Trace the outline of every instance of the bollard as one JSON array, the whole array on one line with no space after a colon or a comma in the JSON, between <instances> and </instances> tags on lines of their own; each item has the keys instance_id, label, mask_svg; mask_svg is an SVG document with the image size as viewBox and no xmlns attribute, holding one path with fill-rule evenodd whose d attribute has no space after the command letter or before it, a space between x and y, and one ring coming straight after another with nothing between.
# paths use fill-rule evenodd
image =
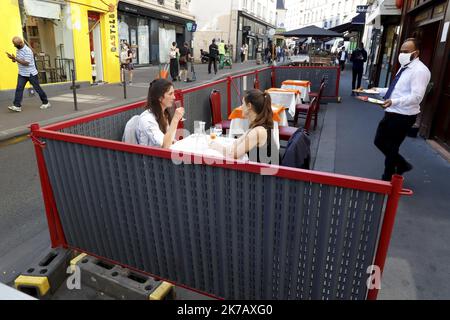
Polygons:
<instances>
[{"instance_id":1,"label":"bollard","mask_svg":"<svg viewBox=\"0 0 450 320\"><path fill-rule=\"evenodd\" d=\"M75 84L75 70L73 69L71 69L72 79L72 86L70 87L73 91L74 105L74 110L77 111L78 111L77 100L76 88L77 90L80 86Z\"/></svg>"},{"instance_id":2,"label":"bollard","mask_svg":"<svg viewBox=\"0 0 450 320\"><path fill-rule=\"evenodd\" d=\"M125 68L122 67L122 77L123 81L124 95L124 99L127 99L126 84L125 72Z\"/></svg>"}]
</instances>

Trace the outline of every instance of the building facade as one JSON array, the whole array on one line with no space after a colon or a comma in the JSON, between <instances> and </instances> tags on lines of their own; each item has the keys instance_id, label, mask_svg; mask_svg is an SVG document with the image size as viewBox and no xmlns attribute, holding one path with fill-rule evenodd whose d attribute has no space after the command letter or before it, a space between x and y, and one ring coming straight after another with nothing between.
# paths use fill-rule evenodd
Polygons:
<instances>
[{"instance_id":1,"label":"building facade","mask_svg":"<svg viewBox=\"0 0 450 320\"><path fill-rule=\"evenodd\" d=\"M392 74L396 60L395 54L398 50L400 31L401 11L396 4L396 0L375 0L369 5L366 17L366 25L363 39L368 55L368 60L365 74L369 82L369 86L382 87L388 87L392 78Z\"/></svg>"},{"instance_id":2,"label":"building facade","mask_svg":"<svg viewBox=\"0 0 450 320\"><path fill-rule=\"evenodd\" d=\"M450 19L450 6L448 0L406 0L398 2L401 6L402 12L401 28L399 40L399 44L409 37L416 37L422 42L421 59L425 65L427 65L431 72L431 78L429 87L429 91L421 105L422 109L421 116L418 121L419 131L422 136L435 140L448 150L450 150L450 54L450 43L449 39ZM394 67L397 71L398 64Z\"/></svg>"},{"instance_id":3,"label":"building facade","mask_svg":"<svg viewBox=\"0 0 450 320\"><path fill-rule=\"evenodd\" d=\"M125 0L119 2L118 6L119 26L119 39L120 43L125 42L129 44L133 52L133 63L139 66L144 65L163 63L169 63L169 49L173 41L177 43L178 47L182 46L184 42L188 42L192 46L192 32L188 31L187 25L195 23L195 19L190 13L190 0Z\"/></svg>"},{"instance_id":4,"label":"building facade","mask_svg":"<svg viewBox=\"0 0 450 320\"><path fill-rule=\"evenodd\" d=\"M97 81L116 82L120 81L120 73L118 54L118 29L116 5L118 1L112 0L97 1L91 0L79 0L73 2L50 0L46 1L32 0L13 0L9 1L0 1L0 19L1 23L0 44L2 52L16 53L11 40L15 36L20 36L34 52L39 79L44 85L64 83L72 80L71 69L75 70L76 81L90 83ZM14 92L17 81L17 65L13 63L4 55L0 55L0 61L2 68L0 75L0 92Z\"/></svg>"},{"instance_id":5,"label":"building facade","mask_svg":"<svg viewBox=\"0 0 450 320\"><path fill-rule=\"evenodd\" d=\"M285 0L285 4L287 9L286 20L286 29L289 31L311 25L315 25L322 28L332 28L348 22L357 15L356 10L357 6L366 4L368 0L289 0Z\"/></svg>"},{"instance_id":6,"label":"building facade","mask_svg":"<svg viewBox=\"0 0 450 320\"><path fill-rule=\"evenodd\" d=\"M240 0L220 1L214 2L213 7L210 0L196 0L191 2L191 12L195 15L198 28L194 35L194 45L196 49L193 54L197 59L200 54L200 48L207 51L212 39L219 39L230 45L232 49L233 59L239 57L239 52L241 45L247 44L249 48L248 53L248 59L256 59L256 55L259 50L263 50L268 44L270 37L274 32L276 15L276 0Z\"/></svg>"}]
</instances>

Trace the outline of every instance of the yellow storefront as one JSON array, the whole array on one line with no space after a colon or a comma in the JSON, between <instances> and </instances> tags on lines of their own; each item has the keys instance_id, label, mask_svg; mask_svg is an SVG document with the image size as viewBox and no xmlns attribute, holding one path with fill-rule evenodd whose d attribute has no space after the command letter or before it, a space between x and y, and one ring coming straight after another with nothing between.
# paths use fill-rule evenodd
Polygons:
<instances>
[{"instance_id":1,"label":"yellow storefront","mask_svg":"<svg viewBox=\"0 0 450 320\"><path fill-rule=\"evenodd\" d=\"M11 41L13 37L18 35L25 39L34 52L40 79L44 86L71 80L70 70L74 61L77 81L81 81L93 83L102 81L110 83L120 82L120 70L118 42L117 0L66 0L63 5L59 2L47 2L36 0L24 0L20 5L18 0L0 1L0 48L1 52L0 57L0 90L15 90L17 79L17 66L8 59L5 52L15 53L15 49Z\"/></svg>"}]
</instances>

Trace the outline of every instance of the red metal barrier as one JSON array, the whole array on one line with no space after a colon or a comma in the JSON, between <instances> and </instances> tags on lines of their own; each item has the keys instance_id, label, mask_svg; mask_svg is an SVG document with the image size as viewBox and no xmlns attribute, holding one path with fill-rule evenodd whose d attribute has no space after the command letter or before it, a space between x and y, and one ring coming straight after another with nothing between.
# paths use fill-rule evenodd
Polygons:
<instances>
[{"instance_id":1,"label":"red metal barrier","mask_svg":"<svg viewBox=\"0 0 450 320\"><path fill-rule=\"evenodd\" d=\"M58 131L72 126L137 108L145 106L145 101L135 103L41 128L36 124L31 125L31 137L34 144L48 224L52 246L62 246L67 247L67 243L58 213L52 188L50 184L42 149L46 146L39 138L63 141L84 145L138 154L171 159L173 151L157 148L127 144L122 142L64 133ZM272 166L278 169L276 176L293 180L308 181L315 183L355 189L388 195L383 222L374 263L383 272L400 196L413 194L410 190L402 189L403 177L394 175L391 182L387 182L375 180L314 171L296 169L279 166ZM246 172L259 173L263 167L267 169L268 165L238 161L230 163L215 163L211 158L203 157L201 161L206 165ZM183 90L176 90L176 99L183 103L183 95L207 87L211 87L219 83L227 82L228 109L231 113L231 90L232 80L246 75L255 74L258 78L258 71L231 77L226 79ZM379 289L370 289L368 293L367 299L376 299ZM188 154L194 164L195 156ZM272 81L275 81L275 73L272 71Z\"/></svg>"}]
</instances>

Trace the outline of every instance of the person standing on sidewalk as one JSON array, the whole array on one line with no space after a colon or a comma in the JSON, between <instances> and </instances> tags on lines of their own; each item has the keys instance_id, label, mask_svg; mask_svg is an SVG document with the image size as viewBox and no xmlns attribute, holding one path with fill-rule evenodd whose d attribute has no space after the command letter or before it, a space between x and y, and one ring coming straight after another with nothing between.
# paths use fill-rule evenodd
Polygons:
<instances>
[{"instance_id":1,"label":"person standing on sidewalk","mask_svg":"<svg viewBox=\"0 0 450 320\"><path fill-rule=\"evenodd\" d=\"M241 62L242 64L245 60L245 47L243 44L240 49L240 54Z\"/></svg>"},{"instance_id":2,"label":"person standing on sidewalk","mask_svg":"<svg viewBox=\"0 0 450 320\"><path fill-rule=\"evenodd\" d=\"M181 79L182 81L187 82L188 68L188 61L189 63L191 57L191 53L187 42L185 42L183 47L180 50L180 56L179 60L180 66L180 73Z\"/></svg>"},{"instance_id":3,"label":"person standing on sidewalk","mask_svg":"<svg viewBox=\"0 0 450 320\"><path fill-rule=\"evenodd\" d=\"M217 63L218 53L219 55L218 47L215 43L215 39L213 39L212 42L209 47L209 59L208 70L208 74L211 74L211 64L215 65L214 66L214 71L216 75L217 73Z\"/></svg>"},{"instance_id":4,"label":"person standing on sidewalk","mask_svg":"<svg viewBox=\"0 0 450 320\"><path fill-rule=\"evenodd\" d=\"M412 170L413 166L404 159L399 153L399 149L409 130L413 126L420 111L420 104L425 94L427 86L431 78L431 74L429 70L419 59L420 47L418 40L414 38L407 38L400 49L399 60L401 67L392 81L389 88L375 88L384 98L385 102L383 106L385 109L385 114L378 126L374 142L376 146L385 156L385 170L382 179L386 181L390 181L393 174L397 174L402 175L406 172Z\"/></svg>"},{"instance_id":5,"label":"person standing on sidewalk","mask_svg":"<svg viewBox=\"0 0 450 320\"><path fill-rule=\"evenodd\" d=\"M127 70L128 70L129 78L129 83L131 86L133 79L133 74L134 66L132 62L133 56L133 52L130 47L128 43L124 42L122 46L122 50L120 54L121 68ZM121 72L121 83L125 82L125 79L123 79L124 75L125 74Z\"/></svg>"},{"instance_id":6,"label":"person standing on sidewalk","mask_svg":"<svg viewBox=\"0 0 450 320\"><path fill-rule=\"evenodd\" d=\"M17 84L13 106L9 106L8 109L17 112L22 112L21 104L23 99L23 93L26 83L29 82L38 94L42 102L40 109L46 109L51 106L45 93L40 86L38 78L38 72L36 68L32 50L28 47L20 37L14 37L12 41L17 50L16 51L16 55L7 53L8 58L10 58L12 62L16 63L17 61L19 71Z\"/></svg>"},{"instance_id":7,"label":"person standing on sidewalk","mask_svg":"<svg viewBox=\"0 0 450 320\"><path fill-rule=\"evenodd\" d=\"M224 40L220 40L222 41L218 44L219 60L219 69L223 69L224 59L226 52Z\"/></svg>"},{"instance_id":8,"label":"person standing on sidewalk","mask_svg":"<svg viewBox=\"0 0 450 320\"><path fill-rule=\"evenodd\" d=\"M353 51L351 55L350 60L353 64L353 68L352 69L353 73L352 88L353 90L361 87L362 76L364 68L364 64L367 60L367 53L362 42L360 42L359 47ZM352 96L356 95L355 94L352 90ZM357 87L356 84L356 79L357 81Z\"/></svg>"},{"instance_id":9,"label":"person standing on sidewalk","mask_svg":"<svg viewBox=\"0 0 450 320\"><path fill-rule=\"evenodd\" d=\"M341 69L341 71L344 71L347 58L347 53L345 49L345 47L342 47L340 52L339 53L339 62Z\"/></svg>"},{"instance_id":10,"label":"person standing on sidewalk","mask_svg":"<svg viewBox=\"0 0 450 320\"><path fill-rule=\"evenodd\" d=\"M173 41L171 48L169 49L170 67L170 72L172 79L175 83L179 78L179 69L178 64L179 50L177 47L177 43Z\"/></svg>"}]
</instances>

